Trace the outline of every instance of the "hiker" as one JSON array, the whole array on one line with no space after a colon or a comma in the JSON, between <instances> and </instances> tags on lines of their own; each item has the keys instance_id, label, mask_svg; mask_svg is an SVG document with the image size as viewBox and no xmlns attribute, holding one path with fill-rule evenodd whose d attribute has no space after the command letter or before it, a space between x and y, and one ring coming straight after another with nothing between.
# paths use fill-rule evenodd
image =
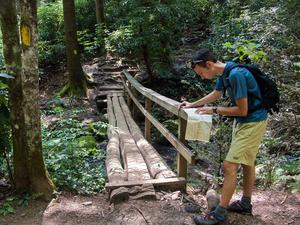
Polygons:
<instances>
[{"instance_id":1,"label":"hiker","mask_svg":"<svg viewBox=\"0 0 300 225\"><path fill-rule=\"evenodd\" d=\"M228 62L224 63L217 60L211 51L207 49L200 49L193 57L190 66L203 79L212 79L217 78L215 90L204 97L192 103L184 101L180 104L180 108L198 108L196 112L202 114L216 114L233 117L235 118L233 126L232 140L230 149L223 164L224 168L224 182L219 205L205 217L197 216L192 217L197 225L209 225L218 224L226 220L227 211L252 214L251 196L255 181L255 161L259 146L266 129L267 110L261 106L262 102L262 98L260 89L256 80L249 70L243 67L235 67L235 62ZM243 195L241 199L229 204L236 187L237 173L240 164L243 169ZM226 107L221 106L215 107L209 107L204 105L220 99L223 93L225 88L231 100L232 106Z\"/></svg>"}]
</instances>

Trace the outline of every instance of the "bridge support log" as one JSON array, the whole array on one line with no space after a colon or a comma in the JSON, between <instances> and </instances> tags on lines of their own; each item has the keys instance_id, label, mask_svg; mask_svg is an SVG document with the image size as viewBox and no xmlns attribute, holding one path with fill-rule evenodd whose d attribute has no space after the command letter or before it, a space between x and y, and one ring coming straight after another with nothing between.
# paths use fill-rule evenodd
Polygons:
<instances>
[{"instance_id":1,"label":"bridge support log","mask_svg":"<svg viewBox=\"0 0 300 225\"><path fill-rule=\"evenodd\" d=\"M130 132L144 159L147 165L147 167L152 178L152 179L159 178L167 178L176 177L176 175L167 165L161 157L157 152L145 138L144 138L140 129L134 121L132 117L128 116L126 118L126 119ZM121 107L122 105L122 110L126 116L127 115L131 115L130 114L128 107L127 107L123 98L119 98Z\"/></svg>"},{"instance_id":2,"label":"bridge support log","mask_svg":"<svg viewBox=\"0 0 300 225\"><path fill-rule=\"evenodd\" d=\"M112 100L115 111L116 118L118 118L116 122L117 124L120 141L120 145L123 158L124 162L124 165L127 165L127 176L128 174L127 180L130 181L140 179L150 179L150 175L148 171L147 166L135 142L130 134L128 126L126 122L126 118L132 116L122 111L120 104L119 99L123 99L123 97L113 96Z\"/></svg>"},{"instance_id":3,"label":"bridge support log","mask_svg":"<svg viewBox=\"0 0 300 225\"><path fill-rule=\"evenodd\" d=\"M119 145L119 137L115 127L116 125L116 120L112 104L111 98L107 98L107 104L108 118L110 126L108 129L108 133L109 141L107 145L107 151L106 166L107 170L108 178L111 182L121 182L127 180L127 175L123 168L121 160Z\"/></svg>"}]
</instances>

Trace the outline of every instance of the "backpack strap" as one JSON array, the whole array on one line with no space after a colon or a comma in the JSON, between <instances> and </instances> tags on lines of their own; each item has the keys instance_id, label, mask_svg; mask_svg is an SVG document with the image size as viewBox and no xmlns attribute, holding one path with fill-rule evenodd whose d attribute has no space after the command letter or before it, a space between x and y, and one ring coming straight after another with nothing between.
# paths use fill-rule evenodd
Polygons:
<instances>
[{"instance_id":1,"label":"backpack strap","mask_svg":"<svg viewBox=\"0 0 300 225\"><path fill-rule=\"evenodd\" d=\"M236 64L230 68L225 75L225 81L224 78L222 79L224 88L223 91L223 97L226 97L226 89L229 87L231 87L229 79L230 72L235 68L239 67L241 68L245 68L251 73L255 80L256 80L255 77L249 69L247 65L241 64ZM263 108L261 104L257 106L250 109L248 107L248 114L253 112L259 109ZM260 98L252 94L247 91L249 95L260 100L261 100Z\"/></svg>"},{"instance_id":2,"label":"backpack strap","mask_svg":"<svg viewBox=\"0 0 300 225\"><path fill-rule=\"evenodd\" d=\"M226 95L226 89L229 87L231 87L229 80L229 77L230 73L234 68L238 67L242 67L244 66L240 64L236 64L230 68L225 74L225 78L222 78L223 86L224 87L223 90L223 96L225 99Z\"/></svg>"}]
</instances>

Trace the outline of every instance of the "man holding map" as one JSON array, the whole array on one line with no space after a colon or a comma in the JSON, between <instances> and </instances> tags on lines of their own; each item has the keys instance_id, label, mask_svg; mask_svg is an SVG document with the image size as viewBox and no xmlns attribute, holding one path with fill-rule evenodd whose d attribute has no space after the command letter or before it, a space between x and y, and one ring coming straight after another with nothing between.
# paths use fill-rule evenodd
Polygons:
<instances>
[{"instance_id":1,"label":"man holding map","mask_svg":"<svg viewBox=\"0 0 300 225\"><path fill-rule=\"evenodd\" d=\"M200 49L193 57L190 67L203 79L212 79L217 78L216 86L214 91L202 98L192 103L185 101L180 104L180 108L199 108L195 111L200 114L219 114L225 116L230 116L235 118L230 149L224 161L224 182L221 196L220 203L215 210L211 212L205 217L198 216L194 217L194 222L198 225L209 225L218 224L226 220L227 210L242 213L252 213L251 196L255 181L255 161L259 146L266 129L267 112L263 107L259 107L262 103L262 96L258 84L250 71L243 67L236 67L235 62L228 62L224 63L217 60L211 51L207 49ZM237 171L240 164L243 169L243 195L241 199L229 204L236 187ZM221 98L224 89L226 89L231 101L232 106L228 107L207 107L206 104L211 103Z\"/></svg>"}]
</instances>

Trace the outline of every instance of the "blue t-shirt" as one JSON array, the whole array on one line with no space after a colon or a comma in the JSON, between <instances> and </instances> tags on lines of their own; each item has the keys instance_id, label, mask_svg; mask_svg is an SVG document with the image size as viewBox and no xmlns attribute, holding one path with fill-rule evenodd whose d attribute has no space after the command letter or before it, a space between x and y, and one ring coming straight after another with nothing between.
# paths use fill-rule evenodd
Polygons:
<instances>
[{"instance_id":1,"label":"blue t-shirt","mask_svg":"<svg viewBox=\"0 0 300 225\"><path fill-rule=\"evenodd\" d=\"M264 121L267 117L267 112L264 108L258 107L261 105L262 101L261 93L258 85L255 79L251 73L246 68L238 67L233 68L230 72L227 80L225 77L229 70L236 64L233 62L227 62L223 73L217 80L215 89L218 91L223 91L224 87L224 81L228 89L226 90L230 98L233 105L236 105L236 100L248 97L248 115L245 117L236 117L237 122L241 123L254 122ZM227 83L225 82L229 82L229 86Z\"/></svg>"}]
</instances>

